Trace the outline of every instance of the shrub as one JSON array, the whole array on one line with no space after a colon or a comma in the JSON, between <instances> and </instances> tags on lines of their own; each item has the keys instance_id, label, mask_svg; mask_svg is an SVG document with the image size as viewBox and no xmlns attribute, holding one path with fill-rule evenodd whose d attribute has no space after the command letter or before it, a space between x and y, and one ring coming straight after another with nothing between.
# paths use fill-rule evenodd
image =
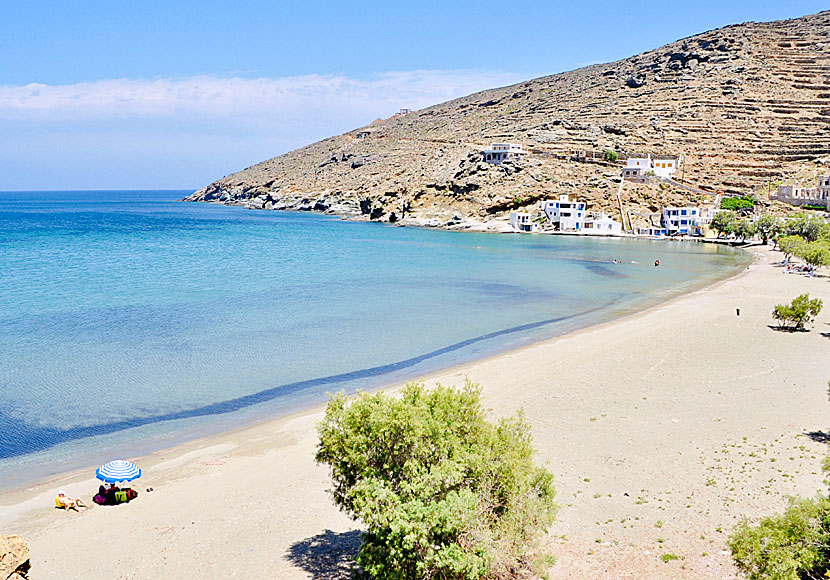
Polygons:
<instances>
[{"instance_id":1,"label":"shrub","mask_svg":"<svg viewBox=\"0 0 830 580\"><path fill-rule=\"evenodd\" d=\"M736 210L754 208L755 202L751 196L742 196L740 197L724 197L721 201L721 209L736 211Z\"/></svg>"},{"instance_id":2,"label":"shrub","mask_svg":"<svg viewBox=\"0 0 830 580\"><path fill-rule=\"evenodd\" d=\"M822 300L818 298L810 299L808 294L804 293L795 298L789 305L781 304L775 306L772 315L774 319L779 321L780 328L790 328L798 330L803 330L806 324L811 324L816 316L820 313L823 304Z\"/></svg>"},{"instance_id":3,"label":"shrub","mask_svg":"<svg viewBox=\"0 0 830 580\"><path fill-rule=\"evenodd\" d=\"M668 563L669 561L676 560L680 559L680 556L677 555L672 553L665 553L660 556L660 558L664 563Z\"/></svg>"},{"instance_id":4,"label":"shrub","mask_svg":"<svg viewBox=\"0 0 830 580\"><path fill-rule=\"evenodd\" d=\"M606 161L611 162L615 162L617 161L619 156L618 155L615 151L608 149L606 149L603 154L603 159Z\"/></svg>"},{"instance_id":5,"label":"shrub","mask_svg":"<svg viewBox=\"0 0 830 580\"><path fill-rule=\"evenodd\" d=\"M333 481L332 497L339 507L354 518L362 520L367 530L356 562L373 578L413 580L431 578L455 579L504 578L540 570L541 561L534 558L537 537L552 523L554 512L552 474L533 463L530 429L521 413L494 425L486 420L480 401L480 388L468 381L462 390L440 386L428 391L422 383L409 383L400 397L360 394L350 401L342 393L331 397L320 425L316 461L329 465Z\"/></svg>"},{"instance_id":6,"label":"shrub","mask_svg":"<svg viewBox=\"0 0 830 580\"><path fill-rule=\"evenodd\" d=\"M751 580L798 580L816 578L825 578L830 570L830 499L821 495L814 499L791 499L789 506L783 514L762 519L758 526L750 526L745 520L729 538L729 546L736 565Z\"/></svg>"}]
</instances>

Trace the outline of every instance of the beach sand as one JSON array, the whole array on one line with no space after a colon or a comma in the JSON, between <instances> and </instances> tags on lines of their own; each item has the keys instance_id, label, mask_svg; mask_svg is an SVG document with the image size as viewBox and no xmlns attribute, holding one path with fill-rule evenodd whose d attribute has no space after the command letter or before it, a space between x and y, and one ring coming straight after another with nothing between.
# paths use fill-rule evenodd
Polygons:
<instances>
[{"instance_id":1,"label":"beach sand","mask_svg":"<svg viewBox=\"0 0 830 580\"><path fill-rule=\"evenodd\" d=\"M758 247L756 262L740 275L631 316L426 377L428 383L461 384L466 376L482 385L485 402L496 418L524 408L532 426L537 455L555 474L560 511L546 543L557 559L551 578L733 578L736 574L726 545L727 535L745 515L754 520L782 509L788 494L813 495L823 487L820 465L830 433L830 405L826 396L830 365L830 279L784 274L773 264L781 255ZM92 468L0 494L0 533L18 533L29 541L33 578L347 578L348 561L359 547L359 526L337 510L327 495L328 473L313 461L320 407L256 426L199 440L137 459L146 473L138 482L139 498L131 504L66 513L52 508L57 489L88 499L97 489ZM770 328L772 307L805 291L822 298L827 306L809 333L785 333ZM659 556L670 553L680 558L664 563Z\"/></svg>"}]
</instances>

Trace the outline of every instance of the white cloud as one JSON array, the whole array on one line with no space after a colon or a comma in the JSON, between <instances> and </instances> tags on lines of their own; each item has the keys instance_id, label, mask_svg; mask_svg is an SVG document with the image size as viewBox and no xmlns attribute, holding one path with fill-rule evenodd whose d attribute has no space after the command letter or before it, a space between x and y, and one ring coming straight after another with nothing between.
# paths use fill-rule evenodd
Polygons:
<instances>
[{"instance_id":1,"label":"white cloud","mask_svg":"<svg viewBox=\"0 0 830 580\"><path fill-rule=\"evenodd\" d=\"M518 81L515 74L484 71L418 71L381 73L367 79L360 79L334 75L309 75L293 77L248 79L201 76L175 80L160 79L152 80L115 79L64 85L48 85L37 83L21 86L0 86L0 116L18 115L59 114L74 117L113 117L138 116L153 117L178 116L183 114L236 116L302 110L308 107L358 107L372 110L392 104L419 108L476 91Z\"/></svg>"},{"instance_id":2,"label":"white cloud","mask_svg":"<svg viewBox=\"0 0 830 580\"><path fill-rule=\"evenodd\" d=\"M156 187L203 184L223 174L320 139L349 130L394 113L401 107L421 108L481 90L524 80L514 73L467 70L448 71L428 70L380 73L364 79L337 75L309 75L292 77L247 79L203 76L172 80L114 79L63 85L0 86L0 179L0 189L103 187Z\"/></svg>"}]
</instances>

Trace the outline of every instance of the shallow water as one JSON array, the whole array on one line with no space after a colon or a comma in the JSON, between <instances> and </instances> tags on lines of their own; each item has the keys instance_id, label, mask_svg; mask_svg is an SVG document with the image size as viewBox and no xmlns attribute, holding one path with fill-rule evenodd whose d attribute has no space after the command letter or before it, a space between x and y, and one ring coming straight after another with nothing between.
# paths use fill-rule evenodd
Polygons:
<instances>
[{"instance_id":1,"label":"shallow water","mask_svg":"<svg viewBox=\"0 0 830 580\"><path fill-rule=\"evenodd\" d=\"M545 236L470 234L350 222L324 216L174 202L188 192L15 192L0 195L0 488L120 454L131 455L323 401L328 390L369 388L492 354L628 313L739 270L748 258L730 249L706 244Z\"/></svg>"}]
</instances>

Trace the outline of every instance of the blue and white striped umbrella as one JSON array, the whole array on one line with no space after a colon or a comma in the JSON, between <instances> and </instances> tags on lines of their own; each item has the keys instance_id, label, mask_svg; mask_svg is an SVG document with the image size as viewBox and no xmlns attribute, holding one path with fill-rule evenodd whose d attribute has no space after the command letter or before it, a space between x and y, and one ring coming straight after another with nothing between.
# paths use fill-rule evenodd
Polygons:
<instances>
[{"instance_id":1,"label":"blue and white striped umbrella","mask_svg":"<svg viewBox=\"0 0 830 580\"><path fill-rule=\"evenodd\" d=\"M123 460L115 460L107 463L96 469L95 475L98 479L108 483L113 483L125 481L131 481L140 477L142 472L141 469L131 462Z\"/></svg>"}]
</instances>

